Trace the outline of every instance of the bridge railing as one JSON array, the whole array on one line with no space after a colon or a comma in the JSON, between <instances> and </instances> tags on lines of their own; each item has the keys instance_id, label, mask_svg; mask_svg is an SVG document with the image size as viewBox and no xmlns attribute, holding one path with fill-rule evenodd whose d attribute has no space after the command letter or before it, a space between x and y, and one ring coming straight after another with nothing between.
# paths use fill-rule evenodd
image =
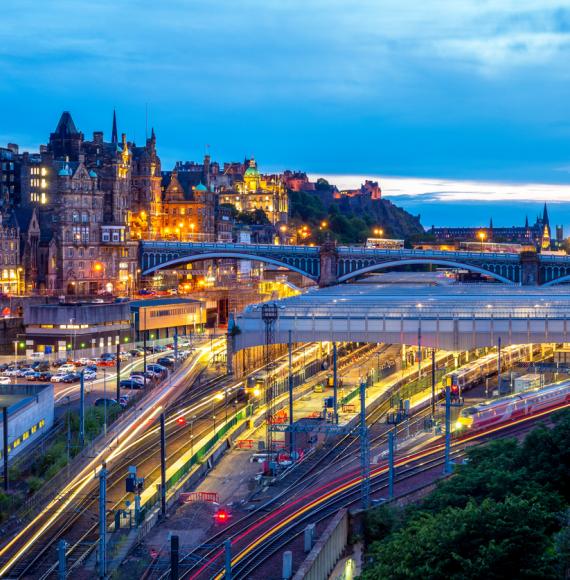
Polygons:
<instances>
[{"instance_id":1,"label":"bridge railing","mask_svg":"<svg viewBox=\"0 0 570 580\"><path fill-rule=\"evenodd\" d=\"M218 250L230 250L268 251L274 253L283 253L284 251L288 253L313 254L318 253L319 247L283 245L261 244L231 243L219 242L190 242L166 241L162 242L156 241L142 241L143 249L151 250L152 249L162 249L170 251L185 250L191 248L207 250L207 249Z\"/></svg>"},{"instance_id":2,"label":"bridge railing","mask_svg":"<svg viewBox=\"0 0 570 580\"><path fill-rule=\"evenodd\" d=\"M478 252L455 250L451 251L437 250L396 249L367 248L360 246L342 246L338 248L339 255L363 255L361 254L375 256L379 255L394 256L405 256L409 255L414 256L447 257L474 258L478 259L483 258L494 260L499 259L505 261L519 261L519 253L504 253Z\"/></svg>"}]
</instances>

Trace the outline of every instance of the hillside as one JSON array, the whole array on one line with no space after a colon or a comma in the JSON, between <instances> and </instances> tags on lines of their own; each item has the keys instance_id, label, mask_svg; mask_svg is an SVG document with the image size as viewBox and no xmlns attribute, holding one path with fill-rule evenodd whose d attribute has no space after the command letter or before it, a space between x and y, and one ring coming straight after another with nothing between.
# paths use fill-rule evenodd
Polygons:
<instances>
[{"instance_id":1,"label":"hillside","mask_svg":"<svg viewBox=\"0 0 570 580\"><path fill-rule=\"evenodd\" d=\"M313 240L320 241L327 233L342 243L362 243L369 237L374 236L374 229L382 228L384 237L400 239L408 239L421 236L424 232L418 216L414 216L386 199L372 200L369 196L345 197L341 199L334 199L329 191L305 192L289 191L291 220L296 227L306 225L310 227L313 232ZM318 227L323 221L327 221L327 226L323 231Z\"/></svg>"}]
</instances>

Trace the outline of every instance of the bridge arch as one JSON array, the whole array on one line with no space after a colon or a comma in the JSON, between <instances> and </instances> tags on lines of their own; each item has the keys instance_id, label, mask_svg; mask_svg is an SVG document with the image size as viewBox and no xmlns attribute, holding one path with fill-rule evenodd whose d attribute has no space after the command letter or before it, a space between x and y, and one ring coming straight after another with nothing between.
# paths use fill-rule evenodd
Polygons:
<instances>
[{"instance_id":1,"label":"bridge arch","mask_svg":"<svg viewBox=\"0 0 570 580\"><path fill-rule=\"evenodd\" d=\"M417 258L415 259L402 259L383 262L360 268L352 272L343 275L338 278L339 283L344 282L357 277L363 274L392 267L419 264L431 264L464 269L491 277L503 283L513 285L513 281L498 273L469 264L442 259L428 258Z\"/></svg>"},{"instance_id":2,"label":"bridge arch","mask_svg":"<svg viewBox=\"0 0 570 580\"><path fill-rule=\"evenodd\" d=\"M567 282L570 282L570 274L568 274L563 276L547 281L540 286L544 287L553 286L559 284Z\"/></svg>"},{"instance_id":3,"label":"bridge arch","mask_svg":"<svg viewBox=\"0 0 570 580\"><path fill-rule=\"evenodd\" d=\"M268 257L259 255L254 255L241 252L234 252L223 251L219 252L212 252L196 254L175 258L171 258L164 262L158 264L156 262L141 273L145 276L161 269L171 268L183 264L200 261L227 258L254 261L266 263L291 270L313 280L317 280L317 275L312 274L294 265ZM148 253L149 258L154 254ZM149 259L149 264L153 261Z\"/></svg>"}]
</instances>

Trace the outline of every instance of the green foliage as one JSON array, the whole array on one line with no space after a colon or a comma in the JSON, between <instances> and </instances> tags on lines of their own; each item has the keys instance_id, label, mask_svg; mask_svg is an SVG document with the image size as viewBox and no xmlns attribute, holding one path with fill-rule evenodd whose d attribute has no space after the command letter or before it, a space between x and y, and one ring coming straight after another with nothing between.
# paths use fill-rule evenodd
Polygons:
<instances>
[{"instance_id":1,"label":"green foliage","mask_svg":"<svg viewBox=\"0 0 570 580\"><path fill-rule=\"evenodd\" d=\"M42 478L34 476L31 476L26 479L26 483L28 487L28 489L30 493L34 493L39 490L42 486L44 482Z\"/></svg>"},{"instance_id":2,"label":"green foliage","mask_svg":"<svg viewBox=\"0 0 570 580\"><path fill-rule=\"evenodd\" d=\"M366 536L369 543L370 564L363 573L363 579L383 578L398 579L416 578L433 579L563 578L570 567L570 415L566 412L555 415L556 426L551 429L541 426L536 428L520 443L513 439L498 440L469 450L469 463L457 467L455 475L444 481L418 506L413 506L403 512L384 506L371 511L366 517Z\"/></svg>"},{"instance_id":3,"label":"green foliage","mask_svg":"<svg viewBox=\"0 0 570 580\"><path fill-rule=\"evenodd\" d=\"M250 225L266 225L270 223L265 212L261 209L256 209L251 212L238 212L236 216L236 221L243 224Z\"/></svg>"}]
</instances>

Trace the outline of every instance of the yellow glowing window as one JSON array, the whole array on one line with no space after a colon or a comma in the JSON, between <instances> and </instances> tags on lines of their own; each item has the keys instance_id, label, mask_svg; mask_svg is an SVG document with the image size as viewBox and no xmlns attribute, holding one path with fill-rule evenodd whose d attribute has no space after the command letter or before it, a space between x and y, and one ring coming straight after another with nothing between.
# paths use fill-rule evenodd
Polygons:
<instances>
[{"instance_id":1,"label":"yellow glowing window","mask_svg":"<svg viewBox=\"0 0 570 580\"><path fill-rule=\"evenodd\" d=\"M14 440L12 444L12 448L15 448L19 446L21 442L21 440L22 439L18 438Z\"/></svg>"},{"instance_id":2,"label":"yellow glowing window","mask_svg":"<svg viewBox=\"0 0 570 580\"><path fill-rule=\"evenodd\" d=\"M41 419L43 420L40 420L38 424L39 428L43 428L45 425L45 420Z\"/></svg>"},{"instance_id":3,"label":"yellow glowing window","mask_svg":"<svg viewBox=\"0 0 570 580\"><path fill-rule=\"evenodd\" d=\"M22 438L24 441L28 439L29 438L29 434L30 434L28 430L27 432L25 432L22 436Z\"/></svg>"},{"instance_id":4,"label":"yellow glowing window","mask_svg":"<svg viewBox=\"0 0 570 580\"><path fill-rule=\"evenodd\" d=\"M37 430L37 425L35 425L31 427L31 434L34 434Z\"/></svg>"}]
</instances>

